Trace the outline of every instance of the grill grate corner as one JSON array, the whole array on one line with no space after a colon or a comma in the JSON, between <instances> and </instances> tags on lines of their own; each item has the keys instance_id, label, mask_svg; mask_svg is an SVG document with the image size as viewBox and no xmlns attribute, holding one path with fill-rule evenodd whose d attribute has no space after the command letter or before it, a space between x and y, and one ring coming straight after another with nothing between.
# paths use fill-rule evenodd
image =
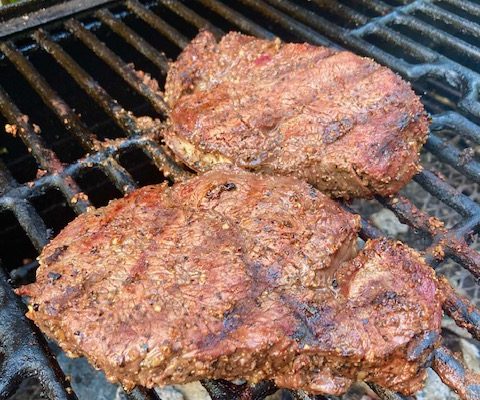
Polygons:
<instances>
[{"instance_id":1,"label":"grill grate corner","mask_svg":"<svg viewBox=\"0 0 480 400\"><path fill-rule=\"evenodd\" d=\"M174 59L199 28L208 27L219 37L223 32L234 29L265 38L279 36L285 39L346 48L376 59L410 80L432 115L431 134L423 157L436 171L425 169L414 178L429 198L448 207L455 216L446 230L427 206L413 205L410 191L389 199L377 199L379 205L393 211L400 221L410 226L414 236L428 242L425 252L426 260L439 272L454 268L468 274L474 280L480 279L480 254L468 244L480 228L480 209L476 188L480 178L480 168L477 155L480 143L480 106L478 102L480 45L480 7L477 2L454 0L387 0L336 1L244 0L237 2L210 0L191 2L175 0L96 0L89 2L71 0L65 2L57 1L45 8L26 3L0 10L0 123L17 126L16 137L0 134L0 230L1 256L0 285L0 344L3 373L0 379L0 399L6 399L20 381L35 374L50 399L72 399L76 398L41 335L23 315L25 309L11 290L11 284L18 285L31 279L37 265L33 259L52 236L71 219L91 206L99 206L142 185L164 181L182 180L192 174L175 162L157 139L167 108L162 97L136 69L143 69L162 84L168 67L166 54ZM468 299L457 294L446 281L442 281L447 298L444 311L476 338L480 340L480 312ZM275 389L270 382L240 386L221 381L202 382L213 399L262 399ZM434 354L432 366L443 377L452 369L458 372L449 386L471 398L480 398L480 390L468 382L454 355L442 347ZM362 239L383 235L363 214ZM137 389L129 395L131 399L159 399L155 392ZM404 399L399 394L371 385L381 399ZM11 76L21 79L25 96L20 99L13 89L16 83L4 79ZM292 393L296 399L313 399L301 391ZM41 133L34 123L39 117L42 122ZM16 259L8 249L14 247L18 252ZM148 115L154 119L147 121L139 115ZM439 176L449 170L447 180ZM24 116L39 115L35 121ZM445 252L439 257L439 245Z\"/></svg>"}]
</instances>

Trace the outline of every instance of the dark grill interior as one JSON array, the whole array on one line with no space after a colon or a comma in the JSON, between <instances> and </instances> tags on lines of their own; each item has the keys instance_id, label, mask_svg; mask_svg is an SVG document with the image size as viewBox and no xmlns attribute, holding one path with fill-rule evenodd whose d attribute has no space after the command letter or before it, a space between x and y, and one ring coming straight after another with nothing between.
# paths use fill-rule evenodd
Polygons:
<instances>
[{"instance_id":1,"label":"dark grill interior","mask_svg":"<svg viewBox=\"0 0 480 400\"><path fill-rule=\"evenodd\" d=\"M457 213L454 226L445 231L438 221L416 207L408 197L408 190L392 199L378 199L376 203L393 211L400 220L413 228L409 243L424 250L429 263L436 269L446 259L452 259L480 280L480 254L468 245L480 227L480 206L472 197L476 184L480 183L480 166L476 150L480 141L480 105L478 101L480 53L480 2L457 0L428 1L424 0L318 0L314 1L262 0L180 2L175 0L136 1L93 1L87 6L81 0L74 0L43 9L41 1L0 9L0 127L6 126L10 133L0 133L0 265L0 399L6 399L26 377L36 376L49 399L72 399L76 398L41 334L23 316L25 308L10 288L34 279L35 258L45 244L71 220L91 206L101 206L141 185L181 179L191 174L171 159L153 133L146 131L136 117L144 115L163 120L166 108L162 97L137 75L136 70L147 72L162 85L167 68L167 58L174 58L200 28L208 28L219 35L232 29L267 38L277 35L286 40L343 47L371 57L395 70L410 81L432 116L431 134L425 151L441 164L447 164L466 178L468 185L457 192L455 182L448 183L434 170L423 170L413 179L429 194ZM267 381L253 387L211 381L203 382L213 399L262 399L275 388ZM444 311L476 338L480 339L480 312L451 290ZM480 388L465 380L465 372L451 353L443 347L434 353L434 367L439 374L449 367L456 378L452 388L465 390L473 398L480 398ZM385 235L365 218L362 233L364 239ZM158 399L154 392L137 389L129 397L133 399ZM383 399L403 399L399 395L372 385L373 390ZM297 399L310 399L305 393L292 393Z\"/></svg>"}]
</instances>

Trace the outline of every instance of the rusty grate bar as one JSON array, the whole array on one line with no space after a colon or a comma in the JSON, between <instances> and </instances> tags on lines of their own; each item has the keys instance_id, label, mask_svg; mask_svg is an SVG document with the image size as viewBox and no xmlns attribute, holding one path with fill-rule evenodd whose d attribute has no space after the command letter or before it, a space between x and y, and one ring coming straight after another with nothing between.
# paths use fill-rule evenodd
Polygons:
<instances>
[{"instance_id":1,"label":"rusty grate bar","mask_svg":"<svg viewBox=\"0 0 480 400\"><path fill-rule=\"evenodd\" d=\"M444 21L450 25L464 32L467 32L475 36L480 36L480 25L446 10L445 10L438 6L433 3L429 4L428 6L423 3L419 3L417 9L423 12L433 18L438 19Z\"/></svg>"},{"instance_id":2,"label":"rusty grate bar","mask_svg":"<svg viewBox=\"0 0 480 400\"><path fill-rule=\"evenodd\" d=\"M149 390L141 388L135 388L131 393L127 394L128 399L133 400L163 400L158 397L157 393L153 390Z\"/></svg>"},{"instance_id":3,"label":"rusty grate bar","mask_svg":"<svg viewBox=\"0 0 480 400\"><path fill-rule=\"evenodd\" d=\"M73 400L77 398L54 358L48 355L47 346L42 336L36 329L32 331L32 326L23 314L23 308L18 299L11 290L4 272L0 269L0 316L0 331L7 334L2 336L2 352L10 356L3 361L2 370L2 378L0 384L0 398L6 398L12 394L24 376L38 376L42 384L45 393L48 397L60 400Z\"/></svg>"},{"instance_id":4,"label":"rusty grate bar","mask_svg":"<svg viewBox=\"0 0 480 400\"><path fill-rule=\"evenodd\" d=\"M100 20L128 43L142 54L165 74L167 73L168 67L168 61L165 55L157 50L144 39L125 24L113 16L108 9L102 9L94 13Z\"/></svg>"},{"instance_id":5,"label":"rusty grate bar","mask_svg":"<svg viewBox=\"0 0 480 400\"><path fill-rule=\"evenodd\" d=\"M479 398L479 392L478 383L480 380L479 374L465 369L462 363L459 362L448 349L444 347L440 347L434 351L434 356L432 364L432 367L437 374L441 377L442 381L450 387L454 389L457 394L463 399L474 400Z\"/></svg>"},{"instance_id":6,"label":"rusty grate bar","mask_svg":"<svg viewBox=\"0 0 480 400\"><path fill-rule=\"evenodd\" d=\"M35 68L19 51L15 49L11 42L5 42L0 45L0 50L2 50L39 95L47 106L52 109L59 119L65 126L67 130L72 132L86 150L90 152L96 151L94 134L88 130L88 129L78 116L52 88L48 84ZM104 171L118 186L117 188L123 192L133 190L133 180L126 170L113 158L108 158L102 165ZM80 199L81 203L86 199ZM85 206L90 205L86 202Z\"/></svg>"},{"instance_id":7,"label":"rusty grate bar","mask_svg":"<svg viewBox=\"0 0 480 400\"><path fill-rule=\"evenodd\" d=\"M414 180L418 183L425 189L433 195L465 217L469 217L478 214L480 206L468 197L458 192L447 183L430 171L425 170L415 176Z\"/></svg>"},{"instance_id":8,"label":"rusty grate bar","mask_svg":"<svg viewBox=\"0 0 480 400\"><path fill-rule=\"evenodd\" d=\"M341 17L345 17L350 20L355 22L358 25L367 23L368 19L365 15L358 11L344 4L341 4L334 0L313 0L312 2L317 5L321 7L327 7L328 11L329 11Z\"/></svg>"},{"instance_id":9,"label":"rusty grate bar","mask_svg":"<svg viewBox=\"0 0 480 400\"><path fill-rule=\"evenodd\" d=\"M0 196L2 196L5 192L18 185L3 162L4 161L0 160Z\"/></svg>"},{"instance_id":10,"label":"rusty grate bar","mask_svg":"<svg viewBox=\"0 0 480 400\"><path fill-rule=\"evenodd\" d=\"M448 3L457 7L463 10L472 15L476 16L480 16L480 5L476 4L469 0L448 0Z\"/></svg>"},{"instance_id":11,"label":"rusty grate bar","mask_svg":"<svg viewBox=\"0 0 480 400\"><path fill-rule=\"evenodd\" d=\"M49 85L41 75L34 67L27 58L22 55L11 42L4 42L0 44L0 49L22 74L40 96L44 102L57 116L69 131L71 131L85 149L89 151L93 149L93 138L81 121L80 119Z\"/></svg>"},{"instance_id":12,"label":"rusty grate bar","mask_svg":"<svg viewBox=\"0 0 480 400\"><path fill-rule=\"evenodd\" d=\"M134 12L138 16L163 35L173 43L174 43L181 48L185 47L188 44L189 40L182 34L179 31L172 27L151 11L149 10L136 0L127 0L126 4L128 8Z\"/></svg>"},{"instance_id":13,"label":"rusty grate bar","mask_svg":"<svg viewBox=\"0 0 480 400\"><path fill-rule=\"evenodd\" d=\"M463 137L472 141L480 145L480 133L478 129L478 126L460 114L451 111L446 113L437 114L432 117L432 121L430 129L434 131L445 129L451 129Z\"/></svg>"},{"instance_id":14,"label":"rusty grate bar","mask_svg":"<svg viewBox=\"0 0 480 400\"><path fill-rule=\"evenodd\" d=\"M121 128L129 135L135 135L140 134L133 116L129 113L114 99L82 68L78 64L74 59L61 48L61 46L54 42L45 31L38 29L33 35L33 37L43 49L49 53L69 74L81 87L84 91L96 101L102 108L117 124Z\"/></svg>"},{"instance_id":15,"label":"rusty grate bar","mask_svg":"<svg viewBox=\"0 0 480 400\"><path fill-rule=\"evenodd\" d=\"M480 311L473 305L472 305L468 299L455 293L453 289L445 278L441 278L440 281L442 291L445 297L445 300L443 308L447 315L454 319L457 324L467 330L476 338L480 337Z\"/></svg>"},{"instance_id":16,"label":"rusty grate bar","mask_svg":"<svg viewBox=\"0 0 480 400\"><path fill-rule=\"evenodd\" d=\"M462 161L462 152L455 147L446 143L431 132L428 139L425 147L432 153L436 155L440 160L450 165L466 176L474 182L480 183L480 163L474 160L466 161Z\"/></svg>"},{"instance_id":17,"label":"rusty grate bar","mask_svg":"<svg viewBox=\"0 0 480 400\"><path fill-rule=\"evenodd\" d=\"M360 0L360 2L372 10L381 15L383 15L391 12L393 8L392 6L381 0Z\"/></svg>"},{"instance_id":18,"label":"rusty grate bar","mask_svg":"<svg viewBox=\"0 0 480 400\"><path fill-rule=\"evenodd\" d=\"M63 170L63 166L54 152L45 146L40 136L35 133L35 129L28 121L28 117L19 110L4 90L0 87L0 111L9 121L11 125L15 127L16 134L20 137L43 169L51 174L55 175ZM68 200L72 198L81 191L71 177L65 177L65 179L55 181L56 185L63 193ZM90 204L88 200L81 199L72 206L79 213L84 212Z\"/></svg>"},{"instance_id":19,"label":"rusty grate bar","mask_svg":"<svg viewBox=\"0 0 480 400\"><path fill-rule=\"evenodd\" d=\"M41 168L52 173L61 170L62 166L55 153L45 147L41 138L41 137L34 132L34 128L28 123L28 116L24 115L15 105L7 93L0 86L0 111L14 128L15 132L14 134L20 137L39 164Z\"/></svg>"},{"instance_id":20,"label":"rusty grate bar","mask_svg":"<svg viewBox=\"0 0 480 400\"><path fill-rule=\"evenodd\" d=\"M286 29L293 31L301 36L311 43L318 45L325 46L338 47L335 43L327 39L312 29L301 23L300 23L293 18L260 0L241 0L242 3L253 8L263 14L268 16L276 23L277 23Z\"/></svg>"},{"instance_id":21,"label":"rusty grate bar","mask_svg":"<svg viewBox=\"0 0 480 400\"><path fill-rule=\"evenodd\" d=\"M223 30L219 29L207 20L184 5L181 1L177 0L159 0L159 4L160 3L175 13L183 18L183 19L199 29L206 29L213 33L218 39L224 34Z\"/></svg>"},{"instance_id":22,"label":"rusty grate bar","mask_svg":"<svg viewBox=\"0 0 480 400\"><path fill-rule=\"evenodd\" d=\"M214 381L210 380L206 380L201 383L206 389L213 400L222 400L226 399L233 400L248 400L263 399L268 395L273 394L276 390L275 385L269 381L265 381L253 386L247 384L239 385L223 380L218 380Z\"/></svg>"},{"instance_id":23,"label":"rusty grate bar","mask_svg":"<svg viewBox=\"0 0 480 400\"><path fill-rule=\"evenodd\" d=\"M370 384L367 385L383 400L415 400L411 397L407 397L391 391L375 384Z\"/></svg>"},{"instance_id":24,"label":"rusty grate bar","mask_svg":"<svg viewBox=\"0 0 480 400\"><path fill-rule=\"evenodd\" d=\"M201 3L212 10L220 15L228 21L234 24L244 31L252 35L263 38L272 39L276 36L272 33L244 16L243 15L217 0L200 0Z\"/></svg>"},{"instance_id":25,"label":"rusty grate bar","mask_svg":"<svg viewBox=\"0 0 480 400\"><path fill-rule=\"evenodd\" d=\"M93 34L84 27L81 23L74 19L70 19L65 24L68 29L103 61L108 65L120 76L135 90L140 94L147 98L158 113L166 113L168 108L163 98L159 93L154 91L137 76L133 68L128 65Z\"/></svg>"}]
</instances>

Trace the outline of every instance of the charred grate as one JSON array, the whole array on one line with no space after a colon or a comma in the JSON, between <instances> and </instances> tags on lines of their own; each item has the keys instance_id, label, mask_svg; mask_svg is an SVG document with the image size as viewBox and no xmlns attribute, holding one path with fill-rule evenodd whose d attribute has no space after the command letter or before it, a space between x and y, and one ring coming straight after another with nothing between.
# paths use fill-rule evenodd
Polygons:
<instances>
[{"instance_id":1,"label":"charred grate","mask_svg":"<svg viewBox=\"0 0 480 400\"><path fill-rule=\"evenodd\" d=\"M480 6L472 1L448 0L388 0L334 1L244 0L233 2L210 0L183 2L177 0L135 1L94 0L86 5L82 0L73 0L42 9L43 2L22 4L0 11L0 124L9 126L10 136L0 135L0 196L0 215L9 212L38 252L67 221L68 209L78 214L149 182L136 180L144 174L152 174L152 180L180 180L191 174L174 162L149 125L140 115L150 115L158 128L166 110L165 102L150 80L138 71L146 71L161 84L168 67L167 57L174 58L199 29L206 27L218 36L232 29L267 38L277 35L287 40L306 41L321 45L341 46L371 57L395 70L412 82L433 117L430 137L425 149L440 161L454 168L473 184L480 184L480 166L473 150L480 142L480 106L477 98L480 85ZM23 316L24 310L10 287L30 280L37 264L28 258L22 265L1 265L9 275L0 270L0 399L6 399L26 377L36 376L50 399L72 399L76 397L41 336ZM480 279L480 254L467 245L480 226L480 205L431 171L423 170L414 179L423 189L458 213L459 221L450 229L445 229L440 221L417 208L407 196L377 200L417 232L417 238L430 240L424 254L434 269L446 259L452 259ZM480 388L470 383L463 368L449 351L442 347L433 355L432 366L441 375L449 370L451 387L468 398L480 398ZM445 283L445 312L480 340L480 311ZM276 388L266 381L253 387L219 381L202 382L213 399L262 399ZM361 235L364 239L384 235L365 218ZM157 399L155 392L137 389L129 396L133 399ZM403 399L399 395L371 386L381 399ZM14 92L15 78L26 87L26 94ZM299 399L312 399L306 393L296 392L292 396ZM451 137L460 138L462 145L452 141Z\"/></svg>"}]
</instances>

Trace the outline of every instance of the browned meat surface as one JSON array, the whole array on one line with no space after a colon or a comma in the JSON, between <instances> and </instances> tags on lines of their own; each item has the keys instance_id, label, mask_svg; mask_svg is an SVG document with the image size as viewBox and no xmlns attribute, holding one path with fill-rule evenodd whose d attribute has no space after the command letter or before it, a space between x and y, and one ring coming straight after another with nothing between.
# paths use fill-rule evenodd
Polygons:
<instances>
[{"instance_id":1,"label":"browned meat surface","mask_svg":"<svg viewBox=\"0 0 480 400\"><path fill-rule=\"evenodd\" d=\"M36 282L18 290L19 294L30 296L28 316L49 336L56 339L70 355L84 355L113 381L119 381L127 388L186 382L205 378L246 379L253 382L272 378L280 387L301 388L313 393L341 393L355 380L371 381L408 394L419 389L425 376L423 365L430 350L436 343L440 327L441 311L436 278L417 253L396 241L372 240L357 255L356 248L359 217L346 212L334 202L307 184L292 178L258 175L235 169L223 167L170 188L162 185L145 187L105 207L82 215L68 225L42 252Z\"/></svg>"},{"instance_id":2,"label":"browned meat surface","mask_svg":"<svg viewBox=\"0 0 480 400\"><path fill-rule=\"evenodd\" d=\"M170 67L166 84L166 99L171 108L170 127L165 134L167 143L177 156L193 169L203 171L216 163L232 163L250 170L296 176L311 183L324 192L337 197L369 197L375 194L387 195L397 192L418 170L418 153L427 136L428 122L422 105L408 84L390 70L367 58L360 57L349 52L303 44L292 44L263 40L237 33L229 33L217 44L210 32L201 32Z\"/></svg>"}]
</instances>

